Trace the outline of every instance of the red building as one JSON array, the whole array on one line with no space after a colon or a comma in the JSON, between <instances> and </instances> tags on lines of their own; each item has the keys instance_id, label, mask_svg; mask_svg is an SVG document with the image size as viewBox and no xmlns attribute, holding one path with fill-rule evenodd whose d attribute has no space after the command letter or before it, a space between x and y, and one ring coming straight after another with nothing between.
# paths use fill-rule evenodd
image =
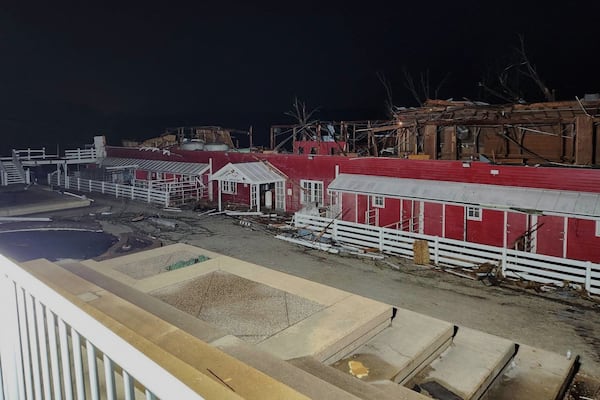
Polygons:
<instances>
[{"instance_id":1,"label":"red building","mask_svg":"<svg viewBox=\"0 0 600 400\"><path fill-rule=\"evenodd\" d=\"M137 158L190 162L210 165L204 180L208 186L208 194L215 202L219 194L222 201L243 204L260 209L271 208L293 213L307 206L316 206L331 217L343 220L502 247L515 248L536 253L600 263L600 170L587 168L544 167L496 165L490 163L435 160L430 161L389 158L353 158L334 155L245 153L173 150L168 154L139 151L135 149L108 147L108 157ZM267 162L274 174L270 181L250 178L228 181L220 171L226 166L233 170L232 165L263 162ZM212 180L213 175L220 179Z\"/></svg>"}]
</instances>

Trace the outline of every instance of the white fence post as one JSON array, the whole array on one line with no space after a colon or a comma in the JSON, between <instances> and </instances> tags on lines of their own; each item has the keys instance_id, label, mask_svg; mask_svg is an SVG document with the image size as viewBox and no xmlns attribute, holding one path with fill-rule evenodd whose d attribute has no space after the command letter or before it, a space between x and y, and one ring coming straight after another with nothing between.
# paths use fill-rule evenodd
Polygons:
<instances>
[{"instance_id":1,"label":"white fence post","mask_svg":"<svg viewBox=\"0 0 600 400\"><path fill-rule=\"evenodd\" d=\"M135 187L131 186L131 198L133 201L134 197L134 188Z\"/></svg>"},{"instance_id":2,"label":"white fence post","mask_svg":"<svg viewBox=\"0 0 600 400\"><path fill-rule=\"evenodd\" d=\"M24 388L23 386L24 380L22 374L22 360L21 356L17 307L15 296L15 292L16 288L13 282L5 275L0 275L0 316L3 322L3 327L0 331L0 362L3 375L0 390L4 390L4 397L7 399L14 399L25 398Z\"/></svg>"},{"instance_id":3,"label":"white fence post","mask_svg":"<svg viewBox=\"0 0 600 400\"><path fill-rule=\"evenodd\" d=\"M501 267L502 277L505 277L506 275L507 263L507 248L505 247L504 246L502 250L502 254Z\"/></svg>"},{"instance_id":4,"label":"white fence post","mask_svg":"<svg viewBox=\"0 0 600 400\"><path fill-rule=\"evenodd\" d=\"M88 180L89 192L92 192L92 180Z\"/></svg>"},{"instance_id":5,"label":"white fence post","mask_svg":"<svg viewBox=\"0 0 600 400\"><path fill-rule=\"evenodd\" d=\"M118 199L119 195L118 197L119 193L119 184L115 184L115 195Z\"/></svg>"},{"instance_id":6,"label":"white fence post","mask_svg":"<svg viewBox=\"0 0 600 400\"><path fill-rule=\"evenodd\" d=\"M592 271L592 263L589 261L587 261L585 266L586 270L585 283L585 289L588 293L591 291L591 287L592 275L591 277Z\"/></svg>"},{"instance_id":7,"label":"white fence post","mask_svg":"<svg viewBox=\"0 0 600 400\"><path fill-rule=\"evenodd\" d=\"M106 182L102 181L101 186L101 193L104 194L105 192L105 183Z\"/></svg>"},{"instance_id":8,"label":"white fence post","mask_svg":"<svg viewBox=\"0 0 600 400\"><path fill-rule=\"evenodd\" d=\"M439 237L435 237L434 244L434 265L436 265L437 266L439 262Z\"/></svg>"},{"instance_id":9,"label":"white fence post","mask_svg":"<svg viewBox=\"0 0 600 400\"><path fill-rule=\"evenodd\" d=\"M77 179L77 189L78 191L82 190L80 188L81 184L79 176Z\"/></svg>"}]
</instances>

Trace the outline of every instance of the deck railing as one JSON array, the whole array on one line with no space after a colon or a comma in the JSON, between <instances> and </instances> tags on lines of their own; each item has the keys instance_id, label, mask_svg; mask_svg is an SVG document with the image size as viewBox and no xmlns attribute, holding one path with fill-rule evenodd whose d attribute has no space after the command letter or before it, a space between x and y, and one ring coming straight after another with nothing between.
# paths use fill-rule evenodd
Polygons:
<instances>
[{"instance_id":1,"label":"deck railing","mask_svg":"<svg viewBox=\"0 0 600 400\"><path fill-rule=\"evenodd\" d=\"M97 152L95 148L83 149L78 148L73 150L65 150L65 159L70 160L95 160L97 157Z\"/></svg>"},{"instance_id":2,"label":"deck railing","mask_svg":"<svg viewBox=\"0 0 600 400\"><path fill-rule=\"evenodd\" d=\"M361 247L375 248L384 253L413 258L413 244L415 240L426 240L429 244L430 259L437 265L452 268L460 267L473 268L485 263L499 264L504 276L529 281L562 286L566 283L576 288L583 289L594 295L600 295L600 265L592 262L555 257L499 247L480 244L403 231L394 229L372 226L311 215L296 213L294 219L296 227L312 230L319 233L319 237L330 239L338 242Z\"/></svg>"},{"instance_id":3,"label":"deck railing","mask_svg":"<svg viewBox=\"0 0 600 400\"><path fill-rule=\"evenodd\" d=\"M203 398L170 372L161 366L161 360L153 360L105 325L27 271L0 255L0 317L3 325L0 331L0 399L131 399L143 397L147 399L201 399Z\"/></svg>"}]
</instances>

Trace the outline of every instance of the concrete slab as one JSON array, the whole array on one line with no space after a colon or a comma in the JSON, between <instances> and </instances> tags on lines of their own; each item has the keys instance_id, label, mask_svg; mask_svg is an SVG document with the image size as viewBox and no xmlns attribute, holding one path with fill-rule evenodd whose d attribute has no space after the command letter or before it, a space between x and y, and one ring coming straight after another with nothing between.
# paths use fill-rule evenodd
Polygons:
<instances>
[{"instance_id":1,"label":"concrete slab","mask_svg":"<svg viewBox=\"0 0 600 400\"><path fill-rule=\"evenodd\" d=\"M396 315L391 326L386 328L379 334L357 349L352 355L337 362L333 366L343 371L348 371L348 361L359 361L370 370L370 374L362 379L366 381L389 380L399 383L406 381L419 372L421 368L427 365L427 361L436 357L440 354L450 345L454 330L453 324L403 309L397 309Z\"/></svg>"},{"instance_id":2,"label":"concrete slab","mask_svg":"<svg viewBox=\"0 0 600 400\"><path fill-rule=\"evenodd\" d=\"M492 387L486 395L486 400L554 400L562 397L565 387L574 372L576 357L569 359L565 355L561 355L528 346L521 345L514 359L501 377Z\"/></svg>"},{"instance_id":3,"label":"concrete slab","mask_svg":"<svg viewBox=\"0 0 600 400\"><path fill-rule=\"evenodd\" d=\"M109 292L113 293L131 303L160 318L202 340L208 342L215 340L226 335L226 332L219 329L214 326L196 318L162 301L128 286L79 263L63 263L62 267ZM91 300L96 299L86 294L79 295L79 299L85 296Z\"/></svg>"},{"instance_id":4,"label":"concrete slab","mask_svg":"<svg viewBox=\"0 0 600 400\"><path fill-rule=\"evenodd\" d=\"M317 377L322 380L339 387L361 399L394 400L400 399L407 400L424 400L429 399L420 394L400 385L395 385L395 388L387 387L379 387L369 384L329 366L323 364L313 357L304 357L290 360L291 364Z\"/></svg>"},{"instance_id":5,"label":"concrete slab","mask_svg":"<svg viewBox=\"0 0 600 400\"><path fill-rule=\"evenodd\" d=\"M257 343L277 333L322 310L325 306L281 290L222 271L216 271L198 278L155 291L150 293L155 297L214 326L240 338L250 343Z\"/></svg>"},{"instance_id":6,"label":"concrete slab","mask_svg":"<svg viewBox=\"0 0 600 400\"><path fill-rule=\"evenodd\" d=\"M39 186L32 186L24 191L24 186L19 190L1 190L0 203L0 216L14 216L27 215L89 206L91 202L89 199L80 199L75 197L63 195L57 192L46 190Z\"/></svg>"},{"instance_id":7,"label":"concrete slab","mask_svg":"<svg viewBox=\"0 0 600 400\"><path fill-rule=\"evenodd\" d=\"M477 399L482 395L511 359L515 352L515 344L508 340L482 332L460 327L451 346L426 368L407 383L407 387L412 387L416 384L428 391L436 390L449 391L463 400Z\"/></svg>"},{"instance_id":8,"label":"concrete slab","mask_svg":"<svg viewBox=\"0 0 600 400\"><path fill-rule=\"evenodd\" d=\"M354 342L357 348L370 338L366 333L371 332L373 337L377 332L375 328L383 329L390 321L392 314L392 307L388 305L358 296L352 295L303 320L289 328L259 343L258 347L272 354L285 360L308 356L312 356L320 361L324 361ZM365 339L362 343L356 340L361 337Z\"/></svg>"},{"instance_id":9,"label":"concrete slab","mask_svg":"<svg viewBox=\"0 0 600 400\"><path fill-rule=\"evenodd\" d=\"M233 336L226 336L210 343L226 353L240 360L266 374L273 377L312 399L345 400L354 400L359 398L339 387L326 382L317 377L302 370L289 363L260 350L253 346Z\"/></svg>"}]
</instances>

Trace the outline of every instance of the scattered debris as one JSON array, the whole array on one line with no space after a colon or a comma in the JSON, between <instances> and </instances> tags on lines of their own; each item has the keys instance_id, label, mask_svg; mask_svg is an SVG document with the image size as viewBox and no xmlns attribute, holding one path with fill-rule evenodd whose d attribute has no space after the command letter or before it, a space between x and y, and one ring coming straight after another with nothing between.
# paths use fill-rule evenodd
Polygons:
<instances>
[{"instance_id":1,"label":"scattered debris","mask_svg":"<svg viewBox=\"0 0 600 400\"><path fill-rule=\"evenodd\" d=\"M131 219L131 222L139 222L143 220L145 218L143 214L141 214Z\"/></svg>"},{"instance_id":2,"label":"scattered debris","mask_svg":"<svg viewBox=\"0 0 600 400\"><path fill-rule=\"evenodd\" d=\"M0 217L0 222L51 222L52 220L51 218L43 217L22 217L16 216L18 217Z\"/></svg>"},{"instance_id":3,"label":"scattered debris","mask_svg":"<svg viewBox=\"0 0 600 400\"><path fill-rule=\"evenodd\" d=\"M176 221L160 218L150 218L149 221L153 224L172 229L176 229L178 225Z\"/></svg>"},{"instance_id":4,"label":"scattered debris","mask_svg":"<svg viewBox=\"0 0 600 400\"><path fill-rule=\"evenodd\" d=\"M361 379L368 376L369 374L369 368L366 367L362 362L358 361L348 361L349 373L354 376L360 379Z\"/></svg>"}]
</instances>

